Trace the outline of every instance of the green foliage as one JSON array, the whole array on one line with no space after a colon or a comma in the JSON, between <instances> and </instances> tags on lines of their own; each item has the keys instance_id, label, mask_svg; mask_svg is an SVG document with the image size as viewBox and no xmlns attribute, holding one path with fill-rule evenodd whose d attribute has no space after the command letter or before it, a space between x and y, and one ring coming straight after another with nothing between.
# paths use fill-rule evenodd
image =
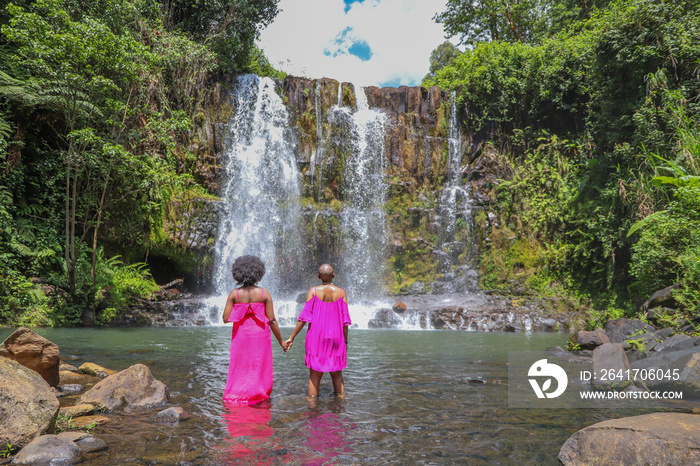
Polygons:
<instances>
[{"instance_id":1,"label":"green foliage","mask_svg":"<svg viewBox=\"0 0 700 466\"><path fill-rule=\"evenodd\" d=\"M527 11L504 11L508 4L452 1L437 19L444 22L448 34L461 34L462 41L474 45L423 83L457 91L459 103L467 109L467 126L501 153L499 172L501 180L494 209L503 223L485 234L490 241L483 243L480 267L482 286L510 291L546 293L548 289L580 296L605 309L590 319L599 324L613 315L633 313L630 293L639 298L673 282L683 283L676 300L688 309L696 309L698 300L696 269L698 241L697 206L692 190L697 189L700 138L698 132L700 81L696 78L700 56L700 9L697 1L661 2L646 0L592 2L549 2L547 10L520 3ZM510 14L514 28L520 26L530 35L519 37L504 18Z\"/></svg>"},{"instance_id":2,"label":"green foliage","mask_svg":"<svg viewBox=\"0 0 700 466\"><path fill-rule=\"evenodd\" d=\"M428 74L424 77L423 82L427 82L431 80L435 77L436 72L445 67L453 65L460 53L459 49L455 45L448 41L445 41L432 51L429 59L430 65Z\"/></svg>"},{"instance_id":3,"label":"green foliage","mask_svg":"<svg viewBox=\"0 0 700 466\"><path fill-rule=\"evenodd\" d=\"M587 321L585 325L586 330L593 330L597 328L604 328L607 321L621 318L626 316L626 311L620 308L611 306L603 310L594 310L590 311Z\"/></svg>"},{"instance_id":4,"label":"green foliage","mask_svg":"<svg viewBox=\"0 0 700 466\"><path fill-rule=\"evenodd\" d=\"M471 44L478 41L530 42L536 37L543 26L544 20L542 13L545 9L546 3L540 0L531 0L515 2L509 2L502 0L491 1L481 0L447 0L447 10L434 17L435 21L442 23L448 36L459 35L463 44Z\"/></svg>"},{"instance_id":5,"label":"green foliage","mask_svg":"<svg viewBox=\"0 0 700 466\"><path fill-rule=\"evenodd\" d=\"M5 41L0 53L0 199L0 266L3 270L0 286L0 324L77 325L85 308L116 314L136 295L148 296L155 286L142 265L111 264L103 258L99 246L105 244L119 251L128 250L132 260L138 260L147 249L154 229L161 225L173 190L207 192L194 182L195 155L186 149L193 127L194 116L203 114L201 106L209 87L204 84L219 65L211 45L229 33L247 37L238 49L252 52L235 57L243 66L249 61L265 68L264 56L250 48L259 26L270 21L257 13L274 14L276 3L227 2L235 21L216 25L218 36L200 36L200 43L189 39L184 31L170 30L172 15L155 0L41 0L10 4L0 20ZM28 277L47 278L53 291L48 298Z\"/></svg>"},{"instance_id":6,"label":"green foliage","mask_svg":"<svg viewBox=\"0 0 700 466\"><path fill-rule=\"evenodd\" d=\"M5 446L1 451L0 449L0 458L8 458L13 455L16 450L13 446L11 442L7 442Z\"/></svg>"},{"instance_id":7,"label":"green foliage","mask_svg":"<svg viewBox=\"0 0 700 466\"><path fill-rule=\"evenodd\" d=\"M160 0L162 9L165 14L165 21L168 26L182 30L200 42L208 44L217 56L223 70L228 71L245 70L255 52L254 40L258 38L260 30L272 22L278 11L277 0L204 0L193 2L186 0Z\"/></svg>"},{"instance_id":8,"label":"green foliage","mask_svg":"<svg viewBox=\"0 0 700 466\"><path fill-rule=\"evenodd\" d=\"M287 74L274 68L269 62L263 51L258 46L253 46L250 52L250 58L245 70L262 77L272 77L281 80L285 78Z\"/></svg>"}]
</instances>

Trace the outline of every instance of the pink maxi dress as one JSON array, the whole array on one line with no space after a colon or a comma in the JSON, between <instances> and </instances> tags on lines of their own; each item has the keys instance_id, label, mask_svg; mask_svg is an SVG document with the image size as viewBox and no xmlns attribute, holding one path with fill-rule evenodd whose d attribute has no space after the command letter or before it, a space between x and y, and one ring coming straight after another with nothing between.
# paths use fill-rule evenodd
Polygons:
<instances>
[{"instance_id":1,"label":"pink maxi dress","mask_svg":"<svg viewBox=\"0 0 700 466\"><path fill-rule=\"evenodd\" d=\"M330 303L322 301L316 294L315 288L314 295L305 305L298 319L310 323L305 339L305 363L308 368L321 372L333 372L345 369L347 362L347 351L343 331L343 327L351 324L348 306L343 298L344 290L339 299Z\"/></svg>"},{"instance_id":2,"label":"pink maxi dress","mask_svg":"<svg viewBox=\"0 0 700 466\"><path fill-rule=\"evenodd\" d=\"M271 338L268 319L265 314L265 305L262 301L258 303L235 303L228 320L233 323L228 376L223 398L224 403L254 404L268 399L272 390L273 380L273 372Z\"/></svg>"}]
</instances>

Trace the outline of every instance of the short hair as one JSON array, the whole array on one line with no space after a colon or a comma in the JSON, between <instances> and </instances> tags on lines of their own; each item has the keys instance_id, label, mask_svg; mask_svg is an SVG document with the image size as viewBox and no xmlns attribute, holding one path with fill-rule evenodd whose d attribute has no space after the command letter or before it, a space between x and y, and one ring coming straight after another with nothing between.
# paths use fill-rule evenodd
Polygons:
<instances>
[{"instance_id":1,"label":"short hair","mask_svg":"<svg viewBox=\"0 0 700 466\"><path fill-rule=\"evenodd\" d=\"M261 280L265 273L265 265L258 257L250 255L245 255L237 258L234 262L231 270L233 277L236 282L245 286L254 285Z\"/></svg>"}]
</instances>

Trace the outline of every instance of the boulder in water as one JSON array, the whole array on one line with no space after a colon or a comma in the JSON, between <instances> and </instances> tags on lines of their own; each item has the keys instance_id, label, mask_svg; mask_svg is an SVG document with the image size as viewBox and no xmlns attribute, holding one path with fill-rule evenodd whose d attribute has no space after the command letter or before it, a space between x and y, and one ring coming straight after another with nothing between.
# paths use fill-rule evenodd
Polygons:
<instances>
[{"instance_id":1,"label":"boulder in water","mask_svg":"<svg viewBox=\"0 0 700 466\"><path fill-rule=\"evenodd\" d=\"M161 406L167 403L169 399L168 388L161 382L154 378L149 368L142 364L136 364L120 372L109 376L97 384L78 399L78 404L87 403L103 406L109 410L113 410L124 406L132 408L148 408Z\"/></svg>"},{"instance_id":2,"label":"boulder in water","mask_svg":"<svg viewBox=\"0 0 700 466\"><path fill-rule=\"evenodd\" d=\"M23 448L17 454L12 460L12 464L23 464L37 466L70 465L79 463L81 459L81 449L71 440L54 435L44 435L34 440Z\"/></svg>"},{"instance_id":3,"label":"boulder in water","mask_svg":"<svg viewBox=\"0 0 700 466\"><path fill-rule=\"evenodd\" d=\"M98 377L104 378L110 375L116 374L116 371L108 369L93 363L87 362L80 366L78 370L82 373Z\"/></svg>"},{"instance_id":4,"label":"boulder in water","mask_svg":"<svg viewBox=\"0 0 700 466\"><path fill-rule=\"evenodd\" d=\"M156 421L161 423L170 424L175 424L182 420L187 420L190 416L183 408L179 407L171 407L157 413L155 417Z\"/></svg>"},{"instance_id":5,"label":"boulder in water","mask_svg":"<svg viewBox=\"0 0 700 466\"><path fill-rule=\"evenodd\" d=\"M677 413L655 413L645 415L603 421L585 428L573 434L561 447L558 458L565 465L620 465L645 464L649 465L700 464L700 415Z\"/></svg>"},{"instance_id":6,"label":"boulder in water","mask_svg":"<svg viewBox=\"0 0 700 466\"><path fill-rule=\"evenodd\" d=\"M39 374L15 361L5 358L0 358L0 446L4 446L9 443L16 447L23 447L52 427L59 410L59 401L48 384Z\"/></svg>"},{"instance_id":7,"label":"boulder in water","mask_svg":"<svg viewBox=\"0 0 700 466\"><path fill-rule=\"evenodd\" d=\"M11 334L0 346L0 356L13 360L39 373L49 385L54 387L59 384L59 376L60 354L59 347L50 341L26 328L21 327Z\"/></svg>"},{"instance_id":8,"label":"boulder in water","mask_svg":"<svg viewBox=\"0 0 700 466\"><path fill-rule=\"evenodd\" d=\"M394 304L392 308L393 311L400 314L406 311L407 307L405 303L401 302L398 302Z\"/></svg>"},{"instance_id":9,"label":"boulder in water","mask_svg":"<svg viewBox=\"0 0 700 466\"><path fill-rule=\"evenodd\" d=\"M89 453L106 450L108 447L104 441L88 433L71 431L72 432L65 432L58 434L58 437L74 442L80 449L84 453Z\"/></svg>"}]
</instances>

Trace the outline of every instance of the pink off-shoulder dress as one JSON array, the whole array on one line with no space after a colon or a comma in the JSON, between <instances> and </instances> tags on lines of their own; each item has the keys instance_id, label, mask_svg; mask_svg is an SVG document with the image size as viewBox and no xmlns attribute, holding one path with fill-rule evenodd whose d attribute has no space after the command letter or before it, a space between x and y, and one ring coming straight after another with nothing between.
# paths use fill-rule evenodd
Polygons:
<instances>
[{"instance_id":1,"label":"pink off-shoulder dress","mask_svg":"<svg viewBox=\"0 0 700 466\"><path fill-rule=\"evenodd\" d=\"M268 319L265 313L265 305L262 301L258 303L235 303L227 322L233 322L232 338L230 348L230 358L228 376L223 398L224 403L254 404L268 399L272 390L273 380L273 372L271 338Z\"/></svg>"},{"instance_id":2,"label":"pink off-shoulder dress","mask_svg":"<svg viewBox=\"0 0 700 466\"><path fill-rule=\"evenodd\" d=\"M314 296L305 305L298 319L309 323L309 327L305 339L305 365L311 369L322 372L333 372L345 369L347 362L347 349L344 338L343 327L351 324L348 306L343 298L344 290L338 300L331 302L323 302L317 295L314 289Z\"/></svg>"}]
</instances>

